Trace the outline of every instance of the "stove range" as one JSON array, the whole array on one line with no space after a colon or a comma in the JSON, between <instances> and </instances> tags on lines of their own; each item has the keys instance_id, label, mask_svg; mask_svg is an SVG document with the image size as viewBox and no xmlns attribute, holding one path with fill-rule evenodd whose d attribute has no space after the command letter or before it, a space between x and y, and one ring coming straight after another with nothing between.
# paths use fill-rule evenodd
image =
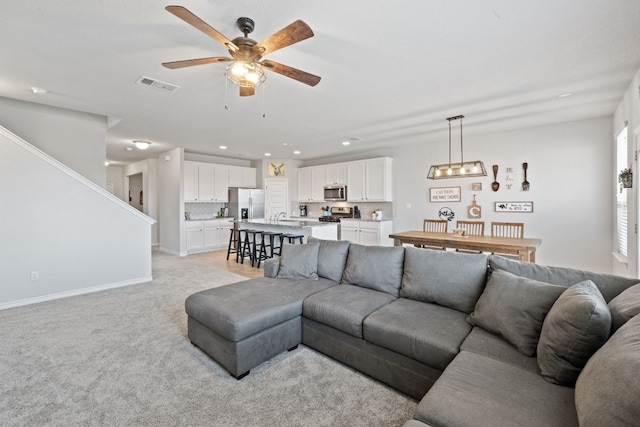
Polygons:
<instances>
[{"instance_id":1,"label":"stove range","mask_svg":"<svg viewBox=\"0 0 640 427\"><path fill-rule=\"evenodd\" d=\"M341 218L354 218L354 213L353 208L349 207L330 207L330 216L325 216L319 217L319 221L324 222L341 222Z\"/></svg>"}]
</instances>

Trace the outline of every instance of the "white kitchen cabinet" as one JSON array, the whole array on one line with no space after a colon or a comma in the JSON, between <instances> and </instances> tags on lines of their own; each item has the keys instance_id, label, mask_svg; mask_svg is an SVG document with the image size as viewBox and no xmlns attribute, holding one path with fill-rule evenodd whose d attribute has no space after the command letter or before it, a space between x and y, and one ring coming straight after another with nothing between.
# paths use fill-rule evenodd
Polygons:
<instances>
[{"instance_id":1,"label":"white kitchen cabinet","mask_svg":"<svg viewBox=\"0 0 640 427\"><path fill-rule=\"evenodd\" d=\"M198 166L197 162L185 161L184 164L184 198L185 202L190 202L197 201L198 197Z\"/></svg>"},{"instance_id":2,"label":"white kitchen cabinet","mask_svg":"<svg viewBox=\"0 0 640 427\"><path fill-rule=\"evenodd\" d=\"M354 243L371 246L393 246L393 240L388 237L392 232L392 221L369 221L347 220L341 220L341 240L348 240Z\"/></svg>"},{"instance_id":3,"label":"white kitchen cabinet","mask_svg":"<svg viewBox=\"0 0 640 427\"><path fill-rule=\"evenodd\" d=\"M324 202L325 168L326 167L320 166L318 167L298 168L298 201L303 202Z\"/></svg>"},{"instance_id":4,"label":"white kitchen cabinet","mask_svg":"<svg viewBox=\"0 0 640 427\"><path fill-rule=\"evenodd\" d=\"M256 175L256 169L249 167L233 166L229 166L229 187L255 188L257 184Z\"/></svg>"},{"instance_id":5,"label":"white kitchen cabinet","mask_svg":"<svg viewBox=\"0 0 640 427\"><path fill-rule=\"evenodd\" d=\"M388 202L392 201L392 159L386 157L350 162L347 165L347 195L348 201L357 202L363 201L368 202L386 201Z\"/></svg>"},{"instance_id":6,"label":"white kitchen cabinet","mask_svg":"<svg viewBox=\"0 0 640 427\"><path fill-rule=\"evenodd\" d=\"M228 166L200 162L184 161L184 198L185 202L217 202L219 203L228 202L228 189L229 185Z\"/></svg>"},{"instance_id":7,"label":"white kitchen cabinet","mask_svg":"<svg viewBox=\"0 0 640 427\"><path fill-rule=\"evenodd\" d=\"M234 224L227 219L221 220L186 221L186 244L188 253L197 253L215 250L222 249L227 247L230 231Z\"/></svg>"},{"instance_id":8,"label":"white kitchen cabinet","mask_svg":"<svg viewBox=\"0 0 640 427\"><path fill-rule=\"evenodd\" d=\"M331 164L325 166L325 185L347 185L347 166L344 162L340 164Z\"/></svg>"}]
</instances>

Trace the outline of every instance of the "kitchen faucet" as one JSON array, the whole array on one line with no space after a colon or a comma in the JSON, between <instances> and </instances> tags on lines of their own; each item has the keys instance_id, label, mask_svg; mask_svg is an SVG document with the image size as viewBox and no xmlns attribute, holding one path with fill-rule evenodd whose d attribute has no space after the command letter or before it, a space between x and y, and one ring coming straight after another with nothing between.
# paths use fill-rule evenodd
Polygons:
<instances>
[{"instance_id":1,"label":"kitchen faucet","mask_svg":"<svg viewBox=\"0 0 640 427\"><path fill-rule=\"evenodd\" d=\"M286 220L287 215L286 212L283 211L278 213L275 220L276 224L277 224L279 220L281 215L283 215Z\"/></svg>"}]
</instances>

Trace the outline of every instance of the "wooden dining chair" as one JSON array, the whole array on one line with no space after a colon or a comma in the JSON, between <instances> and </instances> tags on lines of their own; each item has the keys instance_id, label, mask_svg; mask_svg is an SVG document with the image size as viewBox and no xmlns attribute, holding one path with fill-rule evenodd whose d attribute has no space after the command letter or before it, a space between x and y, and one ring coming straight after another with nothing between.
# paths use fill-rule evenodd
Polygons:
<instances>
[{"instance_id":1,"label":"wooden dining chair","mask_svg":"<svg viewBox=\"0 0 640 427\"><path fill-rule=\"evenodd\" d=\"M524 223L500 222L491 222L491 236L494 237L517 238L524 238ZM492 254L496 254L502 256L513 259L518 259L518 256L513 254L504 254L497 252L492 252Z\"/></svg>"},{"instance_id":2,"label":"wooden dining chair","mask_svg":"<svg viewBox=\"0 0 640 427\"><path fill-rule=\"evenodd\" d=\"M500 222L491 222L491 236L494 237L517 238L524 238L524 223Z\"/></svg>"},{"instance_id":3,"label":"wooden dining chair","mask_svg":"<svg viewBox=\"0 0 640 427\"><path fill-rule=\"evenodd\" d=\"M456 223L456 228L464 228L466 235L477 236L484 236L484 229L485 225L484 221L475 221L458 220ZM456 252L467 253L482 253L482 251L477 251L461 249L456 249Z\"/></svg>"},{"instance_id":4,"label":"wooden dining chair","mask_svg":"<svg viewBox=\"0 0 640 427\"><path fill-rule=\"evenodd\" d=\"M424 219L423 224L423 231L428 232L443 233L447 233L448 221L446 220ZM446 247L441 247L425 245L420 245L416 244L415 247L423 248L428 249L442 250L446 250Z\"/></svg>"}]
</instances>

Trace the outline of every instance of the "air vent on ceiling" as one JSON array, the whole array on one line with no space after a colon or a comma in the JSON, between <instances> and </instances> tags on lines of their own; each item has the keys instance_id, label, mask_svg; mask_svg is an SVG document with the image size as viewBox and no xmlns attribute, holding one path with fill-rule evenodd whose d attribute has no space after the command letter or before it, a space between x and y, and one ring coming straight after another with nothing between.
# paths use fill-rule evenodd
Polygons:
<instances>
[{"instance_id":1,"label":"air vent on ceiling","mask_svg":"<svg viewBox=\"0 0 640 427\"><path fill-rule=\"evenodd\" d=\"M158 80L143 76L141 76L136 82L137 84L150 87L171 93L174 92L180 88L180 86Z\"/></svg>"}]
</instances>

